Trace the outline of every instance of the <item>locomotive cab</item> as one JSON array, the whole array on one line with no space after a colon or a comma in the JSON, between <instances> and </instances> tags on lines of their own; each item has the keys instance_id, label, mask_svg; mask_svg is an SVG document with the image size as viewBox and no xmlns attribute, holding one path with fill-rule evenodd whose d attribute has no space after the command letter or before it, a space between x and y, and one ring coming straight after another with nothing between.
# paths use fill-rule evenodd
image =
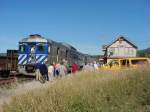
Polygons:
<instances>
[{"instance_id":1,"label":"locomotive cab","mask_svg":"<svg viewBox=\"0 0 150 112\"><path fill-rule=\"evenodd\" d=\"M26 38L19 42L19 52L18 63L18 67L19 73L21 73L25 75L27 74L28 75L34 75L35 70L35 66L37 63L41 63L42 64L46 62L47 61L48 53L48 44L47 40L42 37L39 35L30 35L29 38Z\"/></svg>"}]
</instances>

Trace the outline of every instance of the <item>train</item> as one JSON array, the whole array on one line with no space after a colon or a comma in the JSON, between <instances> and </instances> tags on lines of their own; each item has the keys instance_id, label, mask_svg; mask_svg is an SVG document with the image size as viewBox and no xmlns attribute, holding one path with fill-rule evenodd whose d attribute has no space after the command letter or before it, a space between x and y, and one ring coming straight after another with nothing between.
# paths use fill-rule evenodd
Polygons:
<instances>
[{"instance_id":1,"label":"train","mask_svg":"<svg viewBox=\"0 0 150 112\"><path fill-rule=\"evenodd\" d=\"M78 64L79 66L83 66L84 63L86 63L87 59L86 55L80 52L74 47L66 43L61 42L57 42L50 39L47 39L38 34L31 34L33 35L29 35L27 38L23 38L20 42L19 40L18 58L18 71L20 74L29 75L35 75L35 64L38 63L44 64L45 63L53 64L55 63L59 63L64 60L66 60L69 66L70 66L74 63Z\"/></svg>"}]
</instances>

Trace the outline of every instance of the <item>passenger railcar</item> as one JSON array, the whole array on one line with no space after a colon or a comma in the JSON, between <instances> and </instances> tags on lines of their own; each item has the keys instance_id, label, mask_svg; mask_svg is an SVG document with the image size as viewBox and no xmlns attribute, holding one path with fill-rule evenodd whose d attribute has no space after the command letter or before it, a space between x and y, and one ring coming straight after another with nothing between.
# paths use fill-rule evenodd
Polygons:
<instances>
[{"instance_id":1,"label":"passenger railcar","mask_svg":"<svg viewBox=\"0 0 150 112\"><path fill-rule=\"evenodd\" d=\"M58 63L62 61L63 59L67 60L69 65L76 63L80 65L83 65L85 58L84 54L83 54L79 52L72 46L68 44L64 43L57 42L49 39L46 39L40 35L36 34L32 35L31 35L27 38L22 39L19 43L19 48L18 65L18 69L19 73L25 74L28 75L34 75L34 65L37 63L47 63L45 62L52 63Z\"/></svg>"}]
</instances>

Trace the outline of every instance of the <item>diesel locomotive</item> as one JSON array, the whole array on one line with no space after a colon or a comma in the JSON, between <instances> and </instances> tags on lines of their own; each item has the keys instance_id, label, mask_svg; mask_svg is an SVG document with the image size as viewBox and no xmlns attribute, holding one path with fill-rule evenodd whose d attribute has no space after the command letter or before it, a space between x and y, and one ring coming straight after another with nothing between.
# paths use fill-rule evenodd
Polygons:
<instances>
[{"instance_id":1,"label":"diesel locomotive","mask_svg":"<svg viewBox=\"0 0 150 112\"><path fill-rule=\"evenodd\" d=\"M71 65L74 63L79 64L77 65L81 66L85 63L86 59L86 55L77 51L77 49L70 45L66 43L58 42L54 41L50 39L47 39L38 34L29 35L29 37L25 38L24 38L19 42L18 59L18 69L19 73L27 75L34 75L35 71L35 69L34 67L36 63L40 63L42 64L47 63L51 64L55 63L59 63L63 60L67 60L68 64Z\"/></svg>"}]
</instances>

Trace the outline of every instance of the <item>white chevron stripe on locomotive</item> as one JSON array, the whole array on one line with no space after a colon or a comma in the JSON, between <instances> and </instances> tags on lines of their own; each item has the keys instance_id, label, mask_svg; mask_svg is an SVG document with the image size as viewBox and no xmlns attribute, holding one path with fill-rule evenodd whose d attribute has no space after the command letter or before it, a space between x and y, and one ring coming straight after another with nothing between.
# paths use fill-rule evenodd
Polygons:
<instances>
[{"instance_id":1,"label":"white chevron stripe on locomotive","mask_svg":"<svg viewBox=\"0 0 150 112\"><path fill-rule=\"evenodd\" d=\"M46 55L37 55L36 58L36 62L40 63L45 57L46 59ZM39 57L40 57L40 58L39 59ZM43 62L42 61L42 63L43 63Z\"/></svg>"},{"instance_id":2,"label":"white chevron stripe on locomotive","mask_svg":"<svg viewBox=\"0 0 150 112\"><path fill-rule=\"evenodd\" d=\"M23 65L27 64L27 60L26 59L23 63Z\"/></svg>"},{"instance_id":3,"label":"white chevron stripe on locomotive","mask_svg":"<svg viewBox=\"0 0 150 112\"><path fill-rule=\"evenodd\" d=\"M28 60L26 59L27 55L22 54L24 55L19 55L18 61L20 61L17 63L22 64L24 64L22 63L26 60L24 59Z\"/></svg>"},{"instance_id":4,"label":"white chevron stripe on locomotive","mask_svg":"<svg viewBox=\"0 0 150 112\"><path fill-rule=\"evenodd\" d=\"M46 58L42 63L48 62L47 61L48 59Z\"/></svg>"},{"instance_id":5,"label":"white chevron stripe on locomotive","mask_svg":"<svg viewBox=\"0 0 150 112\"><path fill-rule=\"evenodd\" d=\"M18 58L19 61L20 59L23 55L20 54Z\"/></svg>"}]
</instances>

